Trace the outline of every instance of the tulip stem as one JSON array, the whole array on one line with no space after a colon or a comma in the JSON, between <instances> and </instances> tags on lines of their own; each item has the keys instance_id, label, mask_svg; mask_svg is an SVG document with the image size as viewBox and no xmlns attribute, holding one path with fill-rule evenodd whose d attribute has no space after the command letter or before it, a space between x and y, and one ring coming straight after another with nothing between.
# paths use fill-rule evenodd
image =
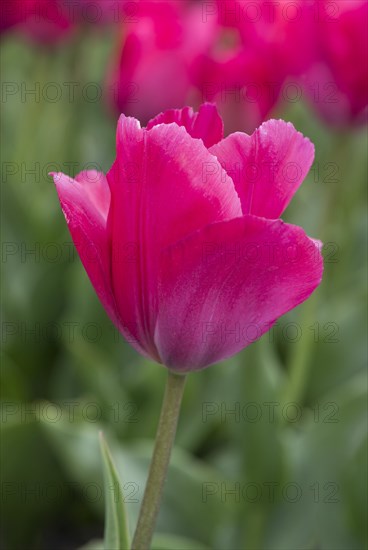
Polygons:
<instances>
[{"instance_id":1,"label":"tulip stem","mask_svg":"<svg viewBox=\"0 0 368 550\"><path fill-rule=\"evenodd\" d=\"M162 407L157 432L154 449L150 466L147 482L132 546L132 550L149 550L159 510L163 488L166 477L176 430L186 377L183 375L176 374L169 370Z\"/></svg>"}]
</instances>

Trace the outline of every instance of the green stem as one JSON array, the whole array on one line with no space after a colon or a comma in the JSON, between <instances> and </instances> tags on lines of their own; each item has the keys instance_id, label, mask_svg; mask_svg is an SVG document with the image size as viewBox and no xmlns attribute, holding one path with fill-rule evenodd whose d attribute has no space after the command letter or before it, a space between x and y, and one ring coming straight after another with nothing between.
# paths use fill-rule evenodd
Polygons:
<instances>
[{"instance_id":1,"label":"green stem","mask_svg":"<svg viewBox=\"0 0 368 550\"><path fill-rule=\"evenodd\" d=\"M161 497L166 476L170 459L171 451L173 445L185 382L185 376L176 374L168 370L168 376L155 443L153 454L142 504L132 545L132 550L149 550L153 534L160 505Z\"/></svg>"}]
</instances>

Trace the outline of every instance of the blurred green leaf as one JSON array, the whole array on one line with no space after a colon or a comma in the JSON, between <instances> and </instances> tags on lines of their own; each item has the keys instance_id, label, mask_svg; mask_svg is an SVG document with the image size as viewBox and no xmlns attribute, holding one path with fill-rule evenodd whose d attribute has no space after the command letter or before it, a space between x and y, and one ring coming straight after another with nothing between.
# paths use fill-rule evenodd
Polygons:
<instances>
[{"instance_id":1,"label":"blurred green leaf","mask_svg":"<svg viewBox=\"0 0 368 550\"><path fill-rule=\"evenodd\" d=\"M103 466L103 471L105 495L105 529L104 542L105 550L129 550L130 544L130 539L128 530L128 526L123 495L120 481L110 452L102 432L100 432L100 444Z\"/></svg>"},{"instance_id":2,"label":"blurred green leaf","mask_svg":"<svg viewBox=\"0 0 368 550\"><path fill-rule=\"evenodd\" d=\"M197 541L191 539L158 533L153 538L152 546L152 550L209 550L209 547L205 546Z\"/></svg>"},{"instance_id":3,"label":"blurred green leaf","mask_svg":"<svg viewBox=\"0 0 368 550\"><path fill-rule=\"evenodd\" d=\"M209 550L209 547L202 544L195 540L184 537L180 537L172 535L158 533L154 535L151 548L153 550ZM105 550L104 543L100 540L93 540L83 546L77 550Z\"/></svg>"},{"instance_id":4,"label":"blurred green leaf","mask_svg":"<svg viewBox=\"0 0 368 550\"><path fill-rule=\"evenodd\" d=\"M175 448L173 452L158 521L158 531L164 532L169 524L173 533L198 540L210 546L214 541L217 532L222 530L224 523L228 522L231 515L231 508L225 507L219 498L203 498L204 484L219 487L222 479L218 472L201 461L193 458L183 451ZM99 459L99 452L96 434L103 427L98 423L89 423L84 419L75 417L71 423L68 418L68 412L64 411L58 422L50 422L47 417L43 417L42 424L50 441L55 447L55 451L74 481L82 488L93 484L102 484ZM123 488L129 525L131 529L136 523L153 449L153 442L138 441L133 445L123 445L117 441L113 434L109 432L109 441L117 471L124 480ZM103 515L100 498L90 504ZM214 526L212 530L207 529L212 522Z\"/></svg>"},{"instance_id":5,"label":"blurred green leaf","mask_svg":"<svg viewBox=\"0 0 368 550\"><path fill-rule=\"evenodd\" d=\"M37 542L43 534L44 524L38 521L40 517L45 518L45 522L54 522L58 514L62 514L67 498L67 492L60 478L60 467L55 460L51 449L37 419L37 404L29 404L10 402L1 403L2 417L0 456L1 470L0 482L2 491L2 505L0 510L2 533L8 550L20 550L24 548L32 550L37 548Z\"/></svg>"},{"instance_id":6,"label":"blurred green leaf","mask_svg":"<svg viewBox=\"0 0 368 550\"><path fill-rule=\"evenodd\" d=\"M362 490L366 473L364 462L364 448L366 436L367 421L366 417L367 385L366 373L359 373L343 387L338 387L324 396L322 401L315 403L296 431L294 426L288 426L283 435L284 452L288 459L288 468L287 477L279 487L263 546L267 550L278 548L292 550L301 545L312 550L317 547L323 550L344 550L348 548L364 549L366 539L366 530L362 524L362 517L367 518L367 503ZM360 480L360 490L350 477L354 471L353 477ZM357 512L353 513L354 508L360 508Z\"/></svg>"}]
</instances>

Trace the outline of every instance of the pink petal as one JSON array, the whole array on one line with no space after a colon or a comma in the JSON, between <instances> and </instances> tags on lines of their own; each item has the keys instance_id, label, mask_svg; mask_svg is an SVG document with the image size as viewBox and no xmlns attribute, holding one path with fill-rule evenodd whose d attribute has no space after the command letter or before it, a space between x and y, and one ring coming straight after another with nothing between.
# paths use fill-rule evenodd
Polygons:
<instances>
[{"instance_id":1,"label":"pink petal","mask_svg":"<svg viewBox=\"0 0 368 550\"><path fill-rule=\"evenodd\" d=\"M288 205L292 197L306 176L313 162L314 154L314 145L300 133L296 131L292 124L279 120L269 120L260 126L251 136L241 133L234 133L227 137L218 144L211 147L210 152L216 155L222 166L232 178L241 201L243 213L274 219L279 217Z\"/></svg>"},{"instance_id":2,"label":"pink petal","mask_svg":"<svg viewBox=\"0 0 368 550\"><path fill-rule=\"evenodd\" d=\"M116 305L111 286L110 269L110 252L111 244L107 229L107 216L110 199L110 192L105 175L94 171L80 173L75 179L60 173L52 173L63 212L70 232L79 255L85 269L99 298L108 314L128 341L142 354L147 355L121 320Z\"/></svg>"},{"instance_id":3,"label":"pink petal","mask_svg":"<svg viewBox=\"0 0 368 550\"><path fill-rule=\"evenodd\" d=\"M206 103L200 106L198 113L195 113L191 107L185 107L182 109L169 110L160 114L148 122L147 129L148 130L159 124L168 124L174 122L180 126L184 126L189 134L193 137L202 139L206 147L210 147L223 139L223 123L215 105Z\"/></svg>"},{"instance_id":4,"label":"pink petal","mask_svg":"<svg viewBox=\"0 0 368 550\"><path fill-rule=\"evenodd\" d=\"M299 227L286 224L280 220L268 220L251 216L239 218L210 225L165 250L162 255L158 318L155 333L155 342L163 363L172 369L181 372L200 369L231 356L247 346L269 329L277 318L307 299L321 281L323 267L322 258L317 246Z\"/></svg>"},{"instance_id":5,"label":"pink petal","mask_svg":"<svg viewBox=\"0 0 368 550\"><path fill-rule=\"evenodd\" d=\"M231 180L222 169L215 157L210 154L201 141L191 138L185 129L173 124L161 124L148 131L141 129L137 120L122 115L119 120L117 135L117 158L107 177L111 189L112 201L108 222L111 226L112 238L112 282L115 296L125 323L153 358L159 360L153 337L157 311L157 274L159 253L162 249L209 223L241 215L240 202Z\"/></svg>"},{"instance_id":6,"label":"pink petal","mask_svg":"<svg viewBox=\"0 0 368 550\"><path fill-rule=\"evenodd\" d=\"M81 189L86 198L91 202L94 207L100 214L106 222L110 203L110 191L105 174L102 173L95 170L81 171L75 178L75 181L82 184Z\"/></svg>"}]
</instances>

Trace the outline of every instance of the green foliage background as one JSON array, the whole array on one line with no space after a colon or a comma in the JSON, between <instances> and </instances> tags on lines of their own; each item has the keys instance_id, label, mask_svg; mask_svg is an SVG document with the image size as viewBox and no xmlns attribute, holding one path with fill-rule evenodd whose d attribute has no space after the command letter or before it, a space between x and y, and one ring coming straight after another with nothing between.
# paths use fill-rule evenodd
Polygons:
<instances>
[{"instance_id":1,"label":"green foliage background","mask_svg":"<svg viewBox=\"0 0 368 550\"><path fill-rule=\"evenodd\" d=\"M107 171L114 158L116 116L107 110L106 98L89 102L80 92L86 82L103 82L109 53L115 39L110 30L88 33L49 51L26 42L14 34L4 38L2 52L2 82L44 90L46 83L78 82L74 101L70 102L66 92L57 102L18 93L2 99L2 268L3 272L2 327L2 541L4 549L75 549L102 537L104 520L102 474L97 431L103 429L125 486L129 521L134 527L143 490L165 382L166 370L139 357L116 333L97 298L76 254L71 258L70 238L53 184L46 172L55 169L54 163L67 173L73 172L66 163L76 162L74 173L93 161ZM305 102L284 105L275 115L293 122L316 146L316 164L286 213L285 219L304 227L309 235L324 240L326 265L323 283L310 300L280 320L273 331L232 359L188 377L176 445L159 520L155 548L194 549L360 550L366 546L366 402L366 218L365 214L367 129L341 130L327 128ZM40 166L40 177L23 172Z\"/></svg>"}]
</instances>

